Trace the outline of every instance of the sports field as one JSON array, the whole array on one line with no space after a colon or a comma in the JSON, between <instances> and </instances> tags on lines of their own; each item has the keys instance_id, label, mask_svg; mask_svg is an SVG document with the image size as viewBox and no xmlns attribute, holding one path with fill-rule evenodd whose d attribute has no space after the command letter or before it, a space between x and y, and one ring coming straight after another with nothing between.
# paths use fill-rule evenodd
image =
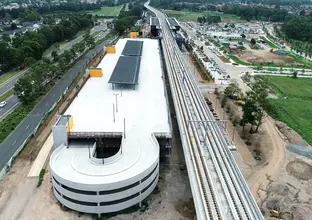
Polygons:
<instances>
[{"instance_id":1,"label":"sports field","mask_svg":"<svg viewBox=\"0 0 312 220\"><path fill-rule=\"evenodd\" d=\"M103 7L99 10L95 11L90 11L88 12L92 14L92 15L103 16L116 16L119 12L121 9L123 5L119 5L121 6L107 7Z\"/></svg>"},{"instance_id":2,"label":"sports field","mask_svg":"<svg viewBox=\"0 0 312 220\"><path fill-rule=\"evenodd\" d=\"M162 11L168 15L170 17L174 17L178 20L183 21L187 21L192 20L197 21L197 18L208 14L209 15L220 15L222 20L223 21L227 21L231 20L233 21L240 20L240 17L234 16L236 15L224 14L220 12L198 12L184 11L166 10L160 10Z\"/></svg>"},{"instance_id":3,"label":"sports field","mask_svg":"<svg viewBox=\"0 0 312 220\"><path fill-rule=\"evenodd\" d=\"M272 116L277 119L286 123L290 127L297 131L311 146L312 142L312 101L312 94L311 90L312 86L312 78L296 78L280 76L263 76L266 80L268 84L274 92L278 95L278 99L271 99L270 101L273 106L275 106L276 115Z\"/></svg>"}]
</instances>

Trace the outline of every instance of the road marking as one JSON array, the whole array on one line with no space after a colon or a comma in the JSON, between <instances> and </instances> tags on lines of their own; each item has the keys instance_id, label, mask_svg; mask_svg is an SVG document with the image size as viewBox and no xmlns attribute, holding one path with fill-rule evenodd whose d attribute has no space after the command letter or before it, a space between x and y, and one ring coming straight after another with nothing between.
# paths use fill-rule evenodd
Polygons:
<instances>
[{"instance_id":1,"label":"road marking","mask_svg":"<svg viewBox=\"0 0 312 220\"><path fill-rule=\"evenodd\" d=\"M12 144L12 147L16 142L15 140Z\"/></svg>"},{"instance_id":2,"label":"road marking","mask_svg":"<svg viewBox=\"0 0 312 220\"><path fill-rule=\"evenodd\" d=\"M26 131L29 127L29 126L28 124L26 127Z\"/></svg>"},{"instance_id":3,"label":"road marking","mask_svg":"<svg viewBox=\"0 0 312 220\"><path fill-rule=\"evenodd\" d=\"M18 105L21 103L18 102L8 110L2 115L0 117L0 121L8 114Z\"/></svg>"}]
</instances>

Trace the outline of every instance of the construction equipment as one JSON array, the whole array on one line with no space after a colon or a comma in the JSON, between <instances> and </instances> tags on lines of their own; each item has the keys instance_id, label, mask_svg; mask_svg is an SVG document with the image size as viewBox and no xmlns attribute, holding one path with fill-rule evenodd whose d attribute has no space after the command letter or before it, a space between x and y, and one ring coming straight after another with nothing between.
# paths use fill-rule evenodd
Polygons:
<instances>
[{"instance_id":1,"label":"construction equipment","mask_svg":"<svg viewBox=\"0 0 312 220\"><path fill-rule=\"evenodd\" d=\"M273 209L270 211L272 217L274 217L278 218L280 213L280 207L278 205L274 205Z\"/></svg>"}]
</instances>

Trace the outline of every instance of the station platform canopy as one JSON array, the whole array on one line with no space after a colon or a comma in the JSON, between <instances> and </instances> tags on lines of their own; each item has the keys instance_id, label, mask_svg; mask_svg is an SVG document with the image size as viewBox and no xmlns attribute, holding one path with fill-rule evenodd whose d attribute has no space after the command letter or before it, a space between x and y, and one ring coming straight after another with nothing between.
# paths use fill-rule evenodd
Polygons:
<instances>
[{"instance_id":1,"label":"station platform canopy","mask_svg":"<svg viewBox=\"0 0 312 220\"><path fill-rule=\"evenodd\" d=\"M168 24L169 24L170 28L174 30L179 30L180 29L180 25L176 19L171 17L172 18L168 18L166 19Z\"/></svg>"},{"instance_id":2,"label":"station platform canopy","mask_svg":"<svg viewBox=\"0 0 312 220\"><path fill-rule=\"evenodd\" d=\"M150 20L150 25L152 29L161 29L159 19L156 17L151 17Z\"/></svg>"},{"instance_id":3,"label":"station platform canopy","mask_svg":"<svg viewBox=\"0 0 312 220\"><path fill-rule=\"evenodd\" d=\"M122 55L127 56L141 56L142 54L143 45L143 41L137 40L127 40L126 44L122 52Z\"/></svg>"},{"instance_id":4,"label":"station platform canopy","mask_svg":"<svg viewBox=\"0 0 312 220\"><path fill-rule=\"evenodd\" d=\"M120 56L108 82L112 84L116 84L123 85L121 84L128 85L135 85L139 82L138 81L140 66L141 57L139 56Z\"/></svg>"}]
</instances>

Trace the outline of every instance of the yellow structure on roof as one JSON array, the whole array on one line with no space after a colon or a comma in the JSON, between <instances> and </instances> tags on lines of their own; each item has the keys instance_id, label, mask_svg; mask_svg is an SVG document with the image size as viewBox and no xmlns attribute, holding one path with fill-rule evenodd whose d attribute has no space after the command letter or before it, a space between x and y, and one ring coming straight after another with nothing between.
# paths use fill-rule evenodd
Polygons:
<instances>
[{"instance_id":1,"label":"yellow structure on roof","mask_svg":"<svg viewBox=\"0 0 312 220\"><path fill-rule=\"evenodd\" d=\"M137 38L139 34L139 32L130 32L130 38Z\"/></svg>"},{"instance_id":2,"label":"yellow structure on roof","mask_svg":"<svg viewBox=\"0 0 312 220\"><path fill-rule=\"evenodd\" d=\"M103 75L102 69L100 68L93 68L89 69L89 76L92 77L102 77Z\"/></svg>"},{"instance_id":3,"label":"yellow structure on roof","mask_svg":"<svg viewBox=\"0 0 312 220\"><path fill-rule=\"evenodd\" d=\"M111 46L106 48L106 52L109 54L115 54L116 52L115 46Z\"/></svg>"},{"instance_id":4,"label":"yellow structure on roof","mask_svg":"<svg viewBox=\"0 0 312 220\"><path fill-rule=\"evenodd\" d=\"M73 121L73 116L71 116L68 121L66 125L66 132L69 133L72 129L74 124Z\"/></svg>"}]
</instances>

